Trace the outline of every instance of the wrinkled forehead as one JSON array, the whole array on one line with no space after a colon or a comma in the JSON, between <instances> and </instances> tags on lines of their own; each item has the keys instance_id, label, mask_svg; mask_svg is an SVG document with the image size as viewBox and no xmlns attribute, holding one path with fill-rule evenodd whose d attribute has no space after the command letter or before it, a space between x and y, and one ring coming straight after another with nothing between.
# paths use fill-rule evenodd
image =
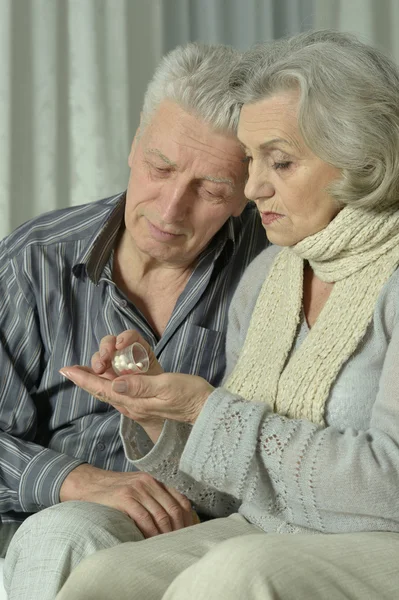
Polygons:
<instances>
[{"instance_id":1,"label":"wrinkled forehead","mask_svg":"<svg viewBox=\"0 0 399 600\"><path fill-rule=\"evenodd\" d=\"M250 146L261 148L275 144L287 144L297 149L302 146L298 123L298 99L296 94L291 92L287 92L278 94L253 103L243 105L240 115L237 134L239 141L244 148Z\"/></svg>"},{"instance_id":2,"label":"wrinkled forehead","mask_svg":"<svg viewBox=\"0 0 399 600\"><path fill-rule=\"evenodd\" d=\"M141 139L142 149L145 155L169 165L173 168L190 168L211 170L214 177L229 177L242 169L244 157L242 147L235 135L227 132L217 131L204 121L175 105L166 107L162 110L158 110L146 129Z\"/></svg>"}]
</instances>

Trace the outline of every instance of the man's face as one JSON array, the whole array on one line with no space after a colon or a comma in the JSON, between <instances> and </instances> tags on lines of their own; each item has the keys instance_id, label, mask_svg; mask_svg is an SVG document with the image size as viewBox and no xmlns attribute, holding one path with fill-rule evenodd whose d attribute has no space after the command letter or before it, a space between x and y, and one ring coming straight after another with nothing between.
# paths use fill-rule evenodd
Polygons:
<instances>
[{"instance_id":1,"label":"man's face","mask_svg":"<svg viewBox=\"0 0 399 600\"><path fill-rule=\"evenodd\" d=\"M129 157L130 174L127 193L125 217L126 231L134 245L140 252L160 262L175 266L190 265L231 215L238 216L245 206L244 187L247 170L242 149L236 137L216 132L209 126L170 101L163 101L141 135L136 135Z\"/></svg>"}]
</instances>

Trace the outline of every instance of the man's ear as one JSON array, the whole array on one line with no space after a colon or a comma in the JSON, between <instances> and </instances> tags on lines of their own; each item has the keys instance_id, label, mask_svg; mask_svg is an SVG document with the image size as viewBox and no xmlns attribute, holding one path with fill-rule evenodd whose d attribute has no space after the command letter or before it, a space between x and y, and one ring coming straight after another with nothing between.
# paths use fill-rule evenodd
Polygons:
<instances>
[{"instance_id":1,"label":"man's ear","mask_svg":"<svg viewBox=\"0 0 399 600\"><path fill-rule=\"evenodd\" d=\"M145 127L144 119L143 117L143 113L141 110L140 115L140 120L138 128L137 128L132 142L131 149L129 155L128 161L129 167L131 167L131 163L137 146L139 140L144 131Z\"/></svg>"}]
</instances>

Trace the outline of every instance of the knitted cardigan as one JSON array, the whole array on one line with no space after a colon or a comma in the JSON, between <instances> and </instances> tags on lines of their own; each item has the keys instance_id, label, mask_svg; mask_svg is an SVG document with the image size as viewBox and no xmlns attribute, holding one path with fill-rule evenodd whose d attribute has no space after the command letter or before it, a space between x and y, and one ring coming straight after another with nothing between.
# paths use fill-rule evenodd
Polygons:
<instances>
[{"instance_id":1,"label":"knitted cardigan","mask_svg":"<svg viewBox=\"0 0 399 600\"><path fill-rule=\"evenodd\" d=\"M199 510L215 517L228 515L237 510L250 521L268 532L302 532L399 531L399 505L397 498L399 469L399 273L397 269L383 287L378 297L372 319L361 342L342 368L331 388L326 403L323 427L308 420L283 417L272 412L268 403L250 402L222 387L212 393L193 427L168 420L156 445L145 455L140 446L141 427L125 417L121 419L121 433L127 457L140 469L150 473L160 480L177 488L194 502ZM230 310L227 340L227 373L233 370L244 342L257 297L279 249L271 246L256 258L246 272L237 290ZM295 348L299 347L309 333L303 317L295 341Z\"/></svg>"}]
</instances>

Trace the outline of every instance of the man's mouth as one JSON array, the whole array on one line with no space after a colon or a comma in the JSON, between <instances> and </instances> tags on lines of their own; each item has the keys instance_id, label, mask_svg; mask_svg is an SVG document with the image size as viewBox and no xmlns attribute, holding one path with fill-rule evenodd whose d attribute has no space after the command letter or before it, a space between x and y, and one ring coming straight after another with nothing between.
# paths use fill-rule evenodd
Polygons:
<instances>
[{"instance_id":1,"label":"man's mouth","mask_svg":"<svg viewBox=\"0 0 399 600\"><path fill-rule=\"evenodd\" d=\"M149 229L152 236L157 239L166 241L173 240L184 234L181 233L167 231L155 225L148 220L147 219Z\"/></svg>"}]
</instances>

